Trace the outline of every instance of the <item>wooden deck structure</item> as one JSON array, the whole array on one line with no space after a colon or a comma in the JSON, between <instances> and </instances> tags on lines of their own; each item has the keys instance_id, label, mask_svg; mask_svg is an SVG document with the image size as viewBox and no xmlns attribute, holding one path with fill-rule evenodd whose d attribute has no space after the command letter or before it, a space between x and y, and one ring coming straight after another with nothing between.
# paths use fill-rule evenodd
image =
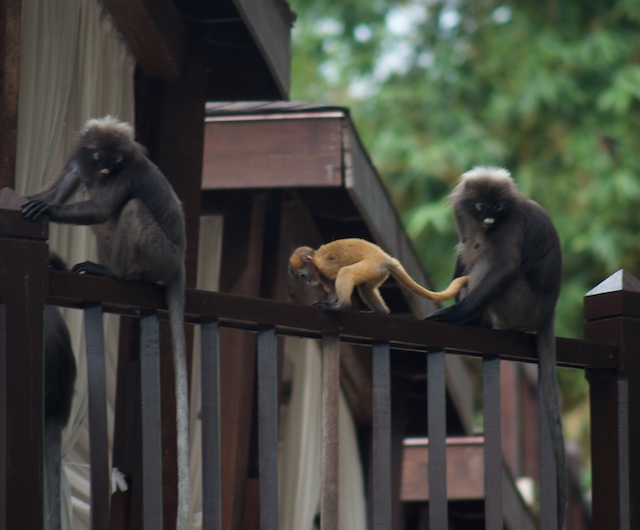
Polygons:
<instances>
[{"instance_id":1,"label":"wooden deck structure","mask_svg":"<svg viewBox=\"0 0 640 530\"><path fill-rule=\"evenodd\" d=\"M362 454L371 467L367 474L371 529L420 529L428 519L432 528L456 527L525 528L538 523L515 492L509 474L520 465L517 436L502 438L498 425L512 416L498 408L502 360L536 363L531 336L490 330L462 329L420 320L435 307L389 283L384 292L394 315L386 318L354 312L335 314L304 306L310 294L293 290L284 273L290 248L301 243L315 245L344 236L371 238L401 260L417 281L430 285L345 108L268 101L288 99L290 53L289 31L295 17L284 0L223 0L216 2L177 0L104 0L105 7L136 58L136 125L140 140L170 180L183 203L187 219L188 249L187 322L201 328L205 353L202 377L221 386L203 386L205 528L232 530L277 528L277 439L273 429L280 397L278 337L292 335L322 339L328 370L324 420L331 424L339 380L363 434ZM95 528L151 528L151 512L170 522L175 516L175 457L171 366L153 345L164 344L164 299L162 287L47 271L47 224L25 222L18 212L1 210L0 215L0 441L0 527L39 529L43 524L42 471L42 437L42 304L84 308L92 359L100 358L101 317L105 311L125 315L121 329L113 464L132 478L130 491L108 496L108 455L98 449L92 452L92 469L96 486L92 515ZM640 368L638 364L640 288L636 279L622 272L586 298L586 341L558 340L560 365L585 370L591 383L593 474L593 524L594 529L639 528L640 460L631 449L639 442ZM13 187L18 106L21 0L6 0L0 4L0 59L0 187ZM200 220L202 215L220 215L224 220L220 293L195 291ZM472 436L471 388L461 355L481 358L488 391L483 442L473 438L464 457L455 457L451 437ZM448 494L447 467L458 458L470 463L481 454L487 483L461 499ZM424 469L425 455L434 463L427 468L428 495L409 494L400 472L411 456L404 438L429 435L428 456L423 449L412 471ZM325 478L321 529L335 530L335 482ZM162 407L162 430L146 427L155 405ZM141 333L150 347L140 359ZM336 463L328 443L324 461ZM26 496L32 500L29 511L23 509ZM99 390L99 369L92 385ZM471 517L455 519L462 511Z\"/></svg>"}]
</instances>

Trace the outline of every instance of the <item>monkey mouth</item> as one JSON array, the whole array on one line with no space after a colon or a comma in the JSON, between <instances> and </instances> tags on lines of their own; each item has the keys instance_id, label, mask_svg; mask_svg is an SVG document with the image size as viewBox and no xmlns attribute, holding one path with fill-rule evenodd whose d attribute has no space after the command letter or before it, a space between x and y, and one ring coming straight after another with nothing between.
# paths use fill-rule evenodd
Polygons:
<instances>
[{"instance_id":1,"label":"monkey mouth","mask_svg":"<svg viewBox=\"0 0 640 530\"><path fill-rule=\"evenodd\" d=\"M496 219L488 217L490 218L485 218L483 221L483 225L487 228L492 226L495 222L495 220Z\"/></svg>"}]
</instances>

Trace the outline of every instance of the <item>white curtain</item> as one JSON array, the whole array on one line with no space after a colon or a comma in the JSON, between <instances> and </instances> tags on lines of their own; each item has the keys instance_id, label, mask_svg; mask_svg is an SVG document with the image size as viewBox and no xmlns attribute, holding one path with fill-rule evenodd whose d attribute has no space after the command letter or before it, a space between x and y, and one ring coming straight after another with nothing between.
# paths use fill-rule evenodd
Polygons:
<instances>
[{"instance_id":1,"label":"white curtain","mask_svg":"<svg viewBox=\"0 0 640 530\"><path fill-rule=\"evenodd\" d=\"M116 33L109 18L103 15L96 0L29 0L22 3L20 82L16 176L16 190L23 195L43 189L61 168L72 137L88 118L109 114L133 123L134 112L133 83L133 62L122 40ZM71 333L78 371L74 402L70 422L63 435L64 466L63 487L68 493L69 483L73 497L73 510L68 494L63 496L63 528L89 529L89 447L86 417L87 401L86 367L81 311L65 310L64 314ZM95 244L90 230L84 227L71 227L52 224L50 228L50 245L70 264L95 258ZM106 361L109 432L112 437L117 341L117 318L107 318L105 323L107 355Z\"/></svg>"},{"instance_id":2,"label":"white curtain","mask_svg":"<svg viewBox=\"0 0 640 530\"><path fill-rule=\"evenodd\" d=\"M319 510L321 463L320 459L321 447L320 413L321 409L321 351L317 341L306 339L286 338L285 354L287 359L294 364L292 383L292 394L282 434L280 503L281 525L282 530L314 530L313 521ZM340 505L339 522L341 530L366 530L366 505L364 481L354 422L341 391L340 397L339 440L339 499Z\"/></svg>"}]
</instances>

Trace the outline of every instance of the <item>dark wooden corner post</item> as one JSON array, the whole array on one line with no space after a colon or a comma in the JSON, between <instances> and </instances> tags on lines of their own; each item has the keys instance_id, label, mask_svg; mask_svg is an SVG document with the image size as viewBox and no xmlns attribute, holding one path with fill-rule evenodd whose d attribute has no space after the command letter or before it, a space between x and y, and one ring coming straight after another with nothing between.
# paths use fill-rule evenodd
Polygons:
<instances>
[{"instance_id":1,"label":"dark wooden corner post","mask_svg":"<svg viewBox=\"0 0 640 530\"><path fill-rule=\"evenodd\" d=\"M16 528L42 529L44 522L43 503L44 499L42 458L43 444L43 309L47 294L48 269L47 222L26 222L19 211L0 210L0 528Z\"/></svg>"},{"instance_id":2,"label":"dark wooden corner post","mask_svg":"<svg viewBox=\"0 0 640 530\"><path fill-rule=\"evenodd\" d=\"M587 375L590 387L593 501L593 530L640 528L640 423L640 281L625 271L618 271L588 293L585 298L585 339L612 342L618 345L618 367L616 371L591 370Z\"/></svg>"}]
</instances>

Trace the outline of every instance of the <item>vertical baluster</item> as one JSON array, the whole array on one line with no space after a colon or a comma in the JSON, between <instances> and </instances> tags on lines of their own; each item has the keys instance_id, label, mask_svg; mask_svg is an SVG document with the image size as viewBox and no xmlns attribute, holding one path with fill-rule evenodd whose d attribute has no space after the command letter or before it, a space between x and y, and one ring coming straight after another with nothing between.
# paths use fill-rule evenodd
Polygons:
<instances>
[{"instance_id":1,"label":"vertical baluster","mask_svg":"<svg viewBox=\"0 0 640 530\"><path fill-rule=\"evenodd\" d=\"M427 359L427 403L429 448L428 471L429 499L429 527L433 529L448 529L447 483L446 476L446 395L445 372L445 351L428 352Z\"/></svg>"},{"instance_id":2,"label":"vertical baluster","mask_svg":"<svg viewBox=\"0 0 640 530\"><path fill-rule=\"evenodd\" d=\"M6 361L8 357L7 338L6 305L0 302L0 408L3 414L6 406L2 406L2 403L8 404L6 388ZM8 494L7 484L8 468L7 447L7 427L8 427L6 419L0 419L0 514L7 514L7 492ZM5 524L6 520L6 516L1 516L0 523Z\"/></svg>"},{"instance_id":3,"label":"vertical baluster","mask_svg":"<svg viewBox=\"0 0 640 530\"><path fill-rule=\"evenodd\" d=\"M143 514L145 530L158 530L163 528L163 505L161 429L160 384L159 333L158 319L156 313L146 313L141 316L140 323L141 345L140 352L141 386L142 443L143 495Z\"/></svg>"},{"instance_id":4,"label":"vertical baluster","mask_svg":"<svg viewBox=\"0 0 640 530\"><path fill-rule=\"evenodd\" d=\"M95 305L84 309L84 321L87 365L90 453L91 479L91 514L92 528L98 530L107 530L110 526L110 476L107 419L106 390L106 380L104 346L103 311L101 305Z\"/></svg>"},{"instance_id":5,"label":"vertical baluster","mask_svg":"<svg viewBox=\"0 0 640 530\"><path fill-rule=\"evenodd\" d=\"M484 426L484 459L485 511L486 528L503 528L503 511L502 478L503 466L502 462L500 384L500 358L484 358L482 363L483 367L483 404Z\"/></svg>"},{"instance_id":6,"label":"vertical baluster","mask_svg":"<svg viewBox=\"0 0 640 530\"><path fill-rule=\"evenodd\" d=\"M219 327L218 321L203 323L201 327L201 410L202 426L203 506L203 529L208 530L221 530L221 477L220 454L220 350Z\"/></svg>"},{"instance_id":7,"label":"vertical baluster","mask_svg":"<svg viewBox=\"0 0 640 530\"><path fill-rule=\"evenodd\" d=\"M373 447L373 489L372 524L373 530L388 530L392 527L391 522L391 393L390 370L390 350L388 342L375 342L372 349L373 437L372 443Z\"/></svg>"},{"instance_id":8,"label":"vertical baluster","mask_svg":"<svg viewBox=\"0 0 640 530\"><path fill-rule=\"evenodd\" d=\"M340 370L340 344L338 335L323 335L322 342L321 423L322 441L321 462L322 467L321 486L321 506L320 510L321 524L321 530L337 530L339 526L339 392Z\"/></svg>"},{"instance_id":9,"label":"vertical baluster","mask_svg":"<svg viewBox=\"0 0 640 530\"><path fill-rule=\"evenodd\" d=\"M258 411L259 445L259 466L260 530L278 529L278 460L278 381L276 335L273 327L262 327L258 329L257 346Z\"/></svg>"}]
</instances>

